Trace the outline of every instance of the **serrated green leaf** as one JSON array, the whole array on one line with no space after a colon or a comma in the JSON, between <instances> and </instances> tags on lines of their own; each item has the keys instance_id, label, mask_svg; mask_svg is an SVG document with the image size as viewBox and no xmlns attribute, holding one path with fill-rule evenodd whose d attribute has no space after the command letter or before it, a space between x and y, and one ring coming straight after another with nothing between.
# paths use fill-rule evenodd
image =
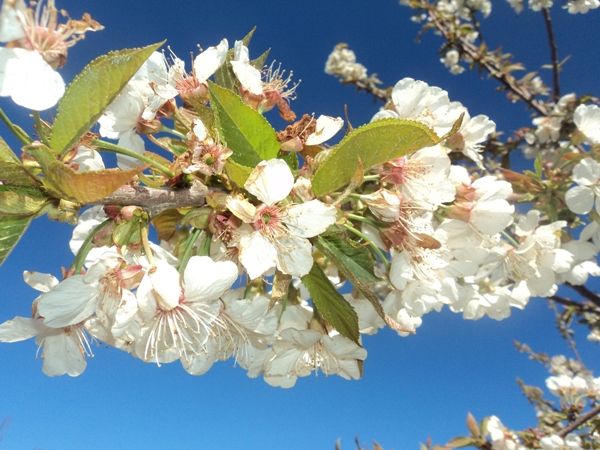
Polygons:
<instances>
[{"instance_id":1,"label":"serrated green leaf","mask_svg":"<svg viewBox=\"0 0 600 450\"><path fill-rule=\"evenodd\" d=\"M0 161L0 185L27 186L33 186L37 185L36 181L30 176L19 162Z\"/></svg>"},{"instance_id":2,"label":"serrated green leaf","mask_svg":"<svg viewBox=\"0 0 600 450\"><path fill-rule=\"evenodd\" d=\"M17 157L6 142L1 136L0 138L0 161L3 162L14 162L18 163L19 161L18 157Z\"/></svg>"},{"instance_id":3,"label":"serrated green leaf","mask_svg":"<svg viewBox=\"0 0 600 450\"><path fill-rule=\"evenodd\" d=\"M318 168L313 176L312 185L315 195L322 196L348 184L355 174L356 167L362 164L365 170L396 158L404 156L424 147L435 145L441 140L433 131L424 125L415 121L399 119L384 119L363 126L353 130L338 144L333 148Z\"/></svg>"},{"instance_id":4,"label":"serrated green leaf","mask_svg":"<svg viewBox=\"0 0 600 450\"><path fill-rule=\"evenodd\" d=\"M279 150L279 144L275 131L266 119L257 111L245 104L239 96L230 90L209 82L209 87L211 102L215 115L217 126L220 136L233 153L231 159L242 166L254 167L262 160L276 158Z\"/></svg>"},{"instance_id":5,"label":"serrated green leaf","mask_svg":"<svg viewBox=\"0 0 600 450\"><path fill-rule=\"evenodd\" d=\"M328 322L341 334L359 344L359 333L358 316L354 309L334 287L320 267L315 263L309 273L302 278L302 282L307 288L310 294L315 307L323 318Z\"/></svg>"},{"instance_id":6,"label":"serrated green leaf","mask_svg":"<svg viewBox=\"0 0 600 450\"><path fill-rule=\"evenodd\" d=\"M253 168L244 166L240 164L238 164L234 161L228 160L225 165L225 170L230 180L239 187L243 187L246 181L253 170Z\"/></svg>"},{"instance_id":7,"label":"serrated green leaf","mask_svg":"<svg viewBox=\"0 0 600 450\"><path fill-rule=\"evenodd\" d=\"M385 315L380 300L373 290L373 285L380 280L373 273L374 262L371 253L366 247L358 245L348 239L341 233L328 233L318 237L316 241L316 247L335 264L340 271L353 285L363 296L369 300L380 317L385 319Z\"/></svg>"},{"instance_id":8,"label":"serrated green leaf","mask_svg":"<svg viewBox=\"0 0 600 450\"><path fill-rule=\"evenodd\" d=\"M144 47L111 52L97 58L86 66L74 79L68 86L64 95L58 104L57 113L50 138L50 147L56 152L61 154L72 147L90 128L152 53L162 45L165 41Z\"/></svg>"},{"instance_id":9,"label":"serrated green leaf","mask_svg":"<svg viewBox=\"0 0 600 450\"><path fill-rule=\"evenodd\" d=\"M299 167L299 163L297 154L294 152L281 152L278 157L279 159L283 159L288 165L290 169L293 172L297 171Z\"/></svg>"},{"instance_id":10,"label":"serrated green leaf","mask_svg":"<svg viewBox=\"0 0 600 450\"><path fill-rule=\"evenodd\" d=\"M45 196L43 192L38 189L27 187L0 185L0 215L16 215L20 216L29 215L33 215L42 209L49 199Z\"/></svg>"},{"instance_id":11,"label":"serrated green leaf","mask_svg":"<svg viewBox=\"0 0 600 450\"><path fill-rule=\"evenodd\" d=\"M20 217L0 216L0 266L4 262L27 229L33 217Z\"/></svg>"}]
</instances>

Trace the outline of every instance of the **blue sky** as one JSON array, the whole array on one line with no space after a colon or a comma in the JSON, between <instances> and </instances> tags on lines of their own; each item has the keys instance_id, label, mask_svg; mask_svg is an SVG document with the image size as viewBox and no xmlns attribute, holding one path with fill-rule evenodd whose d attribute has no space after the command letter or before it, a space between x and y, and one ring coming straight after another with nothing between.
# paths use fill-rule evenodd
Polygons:
<instances>
[{"instance_id":1,"label":"blue sky","mask_svg":"<svg viewBox=\"0 0 600 450\"><path fill-rule=\"evenodd\" d=\"M22 450L214 448L235 449L331 449L338 437L349 450L356 435L365 443L376 439L387 449L412 449L429 436L438 444L465 430L464 419L468 410L478 417L497 413L510 427L523 428L534 423L534 415L514 382L517 375L530 383L543 383L545 371L512 348L515 338L551 354L569 351L553 328L553 315L543 300L536 299L523 311L515 311L510 320L468 322L448 312L429 314L415 336L403 339L388 331L364 340L369 353L363 379L355 383L321 375L302 379L293 390L269 388L262 380L247 380L245 373L228 362L219 364L201 378L189 376L176 364L159 367L145 364L115 350L99 347L81 378L45 378L33 342L0 345L0 423L6 418L0 442L0 449ZM342 115L346 103L354 126L366 122L380 105L322 73L325 60L335 43L348 42L363 63L389 85L407 75L447 89L452 99L462 101L473 114L486 113L505 131L530 123L524 107L507 103L494 84L472 73L454 78L437 61L437 39L429 34L419 46L413 41L418 27L409 20L409 11L394 0L264 1L212 1L194 2L143 0L56 1L75 17L88 10L107 30L90 36L73 49L63 75L69 80L86 62L108 50L147 44L167 38L173 50L182 58L199 45L210 46L226 36L231 42L255 25L259 26L250 51L257 55L270 46L272 56L302 79L294 111ZM0 322L28 313L35 293L20 280L25 269L55 273L72 262L67 246L71 227L42 219L37 221L0 271ZM599 49L588 44L598 41L597 12L575 17L554 8L561 57L572 55L563 77L563 92L594 92L600 67ZM541 15L530 13L515 17L502 2L494 2L494 17L484 23L484 32L492 44L501 43L533 69L547 62L548 52ZM583 344L582 355L597 371L600 367L596 348ZM10 108L8 99L1 99L3 107L24 125L27 113Z\"/></svg>"}]
</instances>

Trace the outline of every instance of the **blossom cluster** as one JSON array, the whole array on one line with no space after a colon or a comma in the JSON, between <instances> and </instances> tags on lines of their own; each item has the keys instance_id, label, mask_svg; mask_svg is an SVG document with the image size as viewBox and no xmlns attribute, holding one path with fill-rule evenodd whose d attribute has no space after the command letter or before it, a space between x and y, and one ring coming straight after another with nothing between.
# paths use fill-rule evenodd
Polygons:
<instances>
[{"instance_id":1,"label":"blossom cluster","mask_svg":"<svg viewBox=\"0 0 600 450\"><path fill-rule=\"evenodd\" d=\"M291 107L298 84L278 64L265 65L264 58L251 59L247 38L230 45L226 38L196 54L190 70L177 55L154 52L135 68L112 102L93 118L98 128L78 136L65 151L44 153L45 139L25 145L23 160L33 161L30 176L41 183L14 191L24 196L36 189L58 218L82 208L70 244L75 261L60 280L49 274L25 271L24 280L41 294L34 300L31 317L17 317L0 325L0 342L13 342L34 338L40 347L46 375L81 375L97 340L149 363L164 364L179 361L189 374L204 375L216 361L232 360L252 377L262 376L271 386L292 387L299 378L318 371L358 380L366 354L361 337L388 326L404 337L416 332L426 314L446 308L468 319L506 319L514 308L523 309L532 297L554 295L561 284L584 285L590 276L600 275L597 263L600 166L592 147L600 140L599 108L568 95L554 106L557 113L535 122L522 143L525 153L534 149L542 168L535 174L517 174L488 165L482 154L496 134L496 125L487 115L474 115L442 89L407 77L391 87L388 101L366 126L350 131L336 147L327 144L345 125L340 117L305 115L298 118ZM18 100L32 82L7 71L0 73L0 83L16 103L33 110L51 107L61 98L64 89L32 94L44 104ZM348 82L374 83L349 49L338 45L325 69ZM20 2L3 5L0 22L24 28L32 11ZM438 2L461 17L469 7L489 14L491 2ZM524 189L533 187L533 195L547 189L571 210L558 212ZM272 109L290 124L277 132L264 117ZM144 203L142 197L154 195L189 199L182 203ZM107 169L99 150L115 150L118 168ZM121 183L94 198L100 178ZM123 183L126 192L142 193L124 203L113 195ZM61 182L65 174L88 190L83 195ZM588 223L575 240L567 227L586 219ZM361 140L374 130L381 134L372 149ZM47 64L45 53L33 46L26 54ZM50 64L41 77L59 79Z\"/></svg>"}]
</instances>

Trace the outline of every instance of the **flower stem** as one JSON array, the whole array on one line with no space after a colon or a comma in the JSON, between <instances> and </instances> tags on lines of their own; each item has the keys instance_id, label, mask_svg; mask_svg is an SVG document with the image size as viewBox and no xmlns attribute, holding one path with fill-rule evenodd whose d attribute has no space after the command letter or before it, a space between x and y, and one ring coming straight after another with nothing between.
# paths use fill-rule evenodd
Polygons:
<instances>
[{"instance_id":1,"label":"flower stem","mask_svg":"<svg viewBox=\"0 0 600 450\"><path fill-rule=\"evenodd\" d=\"M203 230L197 228L193 228L186 242L184 250L180 258L179 271L182 275L192 254L193 249L196 242L203 233Z\"/></svg>"},{"instance_id":2,"label":"flower stem","mask_svg":"<svg viewBox=\"0 0 600 450\"><path fill-rule=\"evenodd\" d=\"M162 173L166 176L170 178L174 177L175 174L166 166L145 155L123 147L98 139L97 139L92 142L97 148L113 152L114 153L120 154L134 158L149 165Z\"/></svg>"},{"instance_id":3,"label":"flower stem","mask_svg":"<svg viewBox=\"0 0 600 450\"><path fill-rule=\"evenodd\" d=\"M186 136L178 131L174 129L167 127L164 125L162 125L160 129L161 132L167 133L184 140L186 139Z\"/></svg>"},{"instance_id":4,"label":"flower stem","mask_svg":"<svg viewBox=\"0 0 600 450\"><path fill-rule=\"evenodd\" d=\"M0 110L0 120L2 120L9 129L22 144L26 145L31 144L32 140L22 128L12 122L1 107Z\"/></svg>"},{"instance_id":5,"label":"flower stem","mask_svg":"<svg viewBox=\"0 0 600 450\"><path fill-rule=\"evenodd\" d=\"M73 273L79 273L83 267L86 258L93 245L93 240L97 234L101 231L113 221L110 219L108 219L96 226L88 235L79 249L72 265Z\"/></svg>"},{"instance_id":6,"label":"flower stem","mask_svg":"<svg viewBox=\"0 0 600 450\"><path fill-rule=\"evenodd\" d=\"M385 265L388 270L390 266L390 264L387 257L378 246L363 233L357 229L346 223L342 225L349 231L364 240L379 257Z\"/></svg>"},{"instance_id":7,"label":"flower stem","mask_svg":"<svg viewBox=\"0 0 600 450\"><path fill-rule=\"evenodd\" d=\"M378 226L376 222L369 218L354 214L350 213L345 216L349 219L354 220L371 225L375 227L377 227Z\"/></svg>"}]
</instances>

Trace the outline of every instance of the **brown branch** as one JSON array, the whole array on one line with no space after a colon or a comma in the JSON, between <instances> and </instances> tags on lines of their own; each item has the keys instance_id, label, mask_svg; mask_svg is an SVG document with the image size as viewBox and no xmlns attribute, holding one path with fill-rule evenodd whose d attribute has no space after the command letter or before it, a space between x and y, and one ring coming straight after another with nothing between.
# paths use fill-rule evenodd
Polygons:
<instances>
[{"instance_id":1,"label":"brown branch","mask_svg":"<svg viewBox=\"0 0 600 450\"><path fill-rule=\"evenodd\" d=\"M203 205L206 197L210 191L206 186L198 184L189 188L177 190L171 189L160 189L141 186L122 186L110 195L99 201L93 204L106 205L116 205L127 206L132 205L139 206L147 210L152 215L156 214L167 209L198 206Z\"/></svg>"},{"instance_id":2,"label":"brown branch","mask_svg":"<svg viewBox=\"0 0 600 450\"><path fill-rule=\"evenodd\" d=\"M550 49L553 77L553 98L554 102L557 102L560 96L559 69L558 52L557 45L550 12L548 8L543 8L542 11L547 32L548 38L548 42Z\"/></svg>"},{"instance_id":3,"label":"brown branch","mask_svg":"<svg viewBox=\"0 0 600 450\"><path fill-rule=\"evenodd\" d=\"M365 80L360 80L356 79L354 80L341 80L343 84L347 84L354 85L357 90L366 92L374 97L379 100L386 102L390 99L391 88L384 89L377 87L373 81L369 79Z\"/></svg>"},{"instance_id":4,"label":"brown branch","mask_svg":"<svg viewBox=\"0 0 600 450\"><path fill-rule=\"evenodd\" d=\"M521 87L518 82L512 75L503 72L496 62L487 58L479 52L478 48L460 36L451 35L438 16L433 6L426 2L426 8L431 22L442 35L445 40L454 44L475 63L488 72L490 76L496 79L507 89L543 116L548 116L549 112L543 103L535 99L531 93Z\"/></svg>"},{"instance_id":5,"label":"brown branch","mask_svg":"<svg viewBox=\"0 0 600 450\"><path fill-rule=\"evenodd\" d=\"M595 407L587 413L581 416L563 429L558 433L559 436L564 438L568 434L599 414L600 414L600 404Z\"/></svg>"},{"instance_id":6,"label":"brown branch","mask_svg":"<svg viewBox=\"0 0 600 450\"><path fill-rule=\"evenodd\" d=\"M585 286L574 285L570 283L566 283L570 288L574 290L578 293L583 297L588 300L596 306L600 307L600 296Z\"/></svg>"}]
</instances>

